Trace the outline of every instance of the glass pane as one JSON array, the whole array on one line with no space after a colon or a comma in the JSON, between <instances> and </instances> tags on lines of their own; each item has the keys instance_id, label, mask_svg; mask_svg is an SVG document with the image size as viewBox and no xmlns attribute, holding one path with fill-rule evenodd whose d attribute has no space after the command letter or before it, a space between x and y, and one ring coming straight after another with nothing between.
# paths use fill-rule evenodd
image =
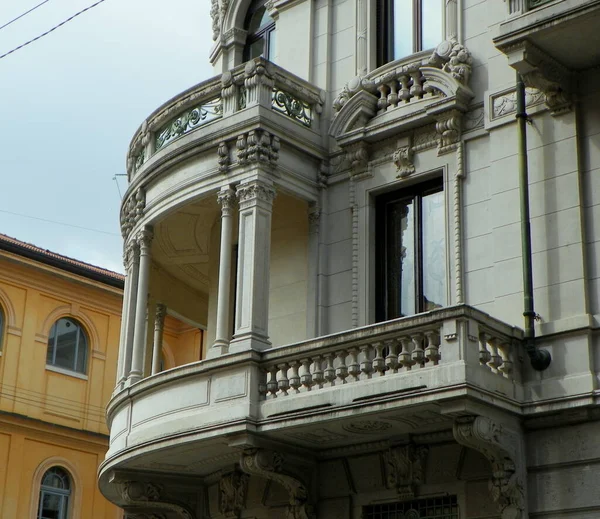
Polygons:
<instances>
[{"instance_id":1,"label":"glass pane","mask_svg":"<svg viewBox=\"0 0 600 519\"><path fill-rule=\"evenodd\" d=\"M422 236L423 258L423 275L424 311L446 306L446 264L444 199L443 192L437 192L423 197L422 204Z\"/></svg>"},{"instance_id":2,"label":"glass pane","mask_svg":"<svg viewBox=\"0 0 600 519\"><path fill-rule=\"evenodd\" d=\"M422 50L435 48L443 39L443 0L422 0Z\"/></svg>"},{"instance_id":3,"label":"glass pane","mask_svg":"<svg viewBox=\"0 0 600 519\"><path fill-rule=\"evenodd\" d=\"M45 491L41 491L41 502L39 515L39 519L65 519L65 515L62 511L66 509L65 496L54 494Z\"/></svg>"},{"instance_id":4,"label":"glass pane","mask_svg":"<svg viewBox=\"0 0 600 519\"><path fill-rule=\"evenodd\" d=\"M273 30L269 31L268 36L268 40L267 59L270 61L275 62L276 54L276 32L274 28Z\"/></svg>"},{"instance_id":5,"label":"glass pane","mask_svg":"<svg viewBox=\"0 0 600 519\"><path fill-rule=\"evenodd\" d=\"M43 477L41 482L42 486L55 488L59 489L70 490L70 479L67 473L62 468L58 467L53 467L46 472Z\"/></svg>"},{"instance_id":6,"label":"glass pane","mask_svg":"<svg viewBox=\"0 0 600 519\"><path fill-rule=\"evenodd\" d=\"M263 56L264 51L265 43L264 37L261 38L253 42L248 45L248 59L252 59L258 57Z\"/></svg>"},{"instance_id":7,"label":"glass pane","mask_svg":"<svg viewBox=\"0 0 600 519\"><path fill-rule=\"evenodd\" d=\"M252 35L262 28L265 27L274 21L272 17L268 13L265 7L261 7L254 12L249 22L247 30L249 35Z\"/></svg>"},{"instance_id":8,"label":"glass pane","mask_svg":"<svg viewBox=\"0 0 600 519\"><path fill-rule=\"evenodd\" d=\"M386 253L387 271L387 320L416 313L415 298L415 277L414 224L414 205L412 200L391 202L387 207L387 249Z\"/></svg>"},{"instance_id":9,"label":"glass pane","mask_svg":"<svg viewBox=\"0 0 600 519\"><path fill-rule=\"evenodd\" d=\"M85 373L87 365L87 343L83 329L80 328L77 346L77 353L75 370L81 373Z\"/></svg>"},{"instance_id":10,"label":"glass pane","mask_svg":"<svg viewBox=\"0 0 600 519\"><path fill-rule=\"evenodd\" d=\"M393 0L393 60L398 59L409 55L414 52L413 45L414 34L413 29L413 0Z\"/></svg>"}]
</instances>

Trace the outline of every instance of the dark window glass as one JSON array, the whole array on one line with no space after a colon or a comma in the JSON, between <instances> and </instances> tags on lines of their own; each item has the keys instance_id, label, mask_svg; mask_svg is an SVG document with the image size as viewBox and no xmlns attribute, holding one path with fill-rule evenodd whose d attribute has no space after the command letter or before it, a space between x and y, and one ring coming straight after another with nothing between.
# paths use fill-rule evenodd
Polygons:
<instances>
[{"instance_id":1,"label":"dark window glass","mask_svg":"<svg viewBox=\"0 0 600 519\"><path fill-rule=\"evenodd\" d=\"M410 501L364 506L362 515L363 519L397 519L402 518L409 519L459 519L459 508L456 496L445 496L441 497L421 499Z\"/></svg>"},{"instance_id":2,"label":"dark window glass","mask_svg":"<svg viewBox=\"0 0 600 519\"><path fill-rule=\"evenodd\" d=\"M377 18L378 34L378 66L420 51L434 48L443 40L443 24L444 0L378 0Z\"/></svg>"},{"instance_id":3,"label":"dark window glass","mask_svg":"<svg viewBox=\"0 0 600 519\"><path fill-rule=\"evenodd\" d=\"M59 467L53 467L46 472L42 478L37 519L67 519L69 499L71 492L71 487L70 478L66 471Z\"/></svg>"},{"instance_id":4,"label":"dark window glass","mask_svg":"<svg viewBox=\"0 0 600 519\"><path fill-rule=\"evenodd\" d=\"M254 1L250 7L246 17L245 28L248 34L244 51L244 59L249 60L261 56L269 60L273 60L274 55L276 35L275 28L275 22L266 9L265 1Z\"/></svg>"},{"instance_id":5,"label":"dark window glass","mask_svg":"<svg viewBox=\"0 0 600 519\"><path fill-rule=\"evenodd\" d=\"M50 331L48 342L48 346L46 364L85 374L87 366L87 353L88 347L86 334L80 324L72 318L62 318L55 322Z\"/></svg>"},{"instance_id":6,"label":"dark window glass","mask_svg":"<svg viewBox=\"0 0 600 519\"><path fill-rule=\"evenodd\" d=\"M441 178L413 188L397 191L380 196L376 199L377 287L377 303L376 308L377 320L381 321L409 315L445 306L446 302L446 265L444 201Z\"/></svg>"}]
</instances>

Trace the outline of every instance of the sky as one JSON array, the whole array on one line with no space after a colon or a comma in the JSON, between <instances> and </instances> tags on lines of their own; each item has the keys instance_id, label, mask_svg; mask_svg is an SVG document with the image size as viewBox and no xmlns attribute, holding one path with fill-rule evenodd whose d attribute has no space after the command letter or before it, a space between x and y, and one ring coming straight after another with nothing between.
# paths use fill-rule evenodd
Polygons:
<instances>
[{"instance_id":1,"label":"sky","mask_svg":"<svg viewBox=\"0 0 600 519\"><path fill-rule=\"evenodd\" d=\"M0 60L0 232L46 249L119 272L123 271L119 215L121 198L114 176L125 173L126 152L131 138L142 121L157 107L178 93L214 75L208 57L212 44L209 0L107 0L43 38ZM0 31L0 55L51 28L97 0L50 0L36 10ZM43 1L39 0L1 0L0 5L0 26ZM116 177L122 195L127 187L126 177ZM40 219L65 223L71 226L47 222Z\"/></svg>"}]
</instances>

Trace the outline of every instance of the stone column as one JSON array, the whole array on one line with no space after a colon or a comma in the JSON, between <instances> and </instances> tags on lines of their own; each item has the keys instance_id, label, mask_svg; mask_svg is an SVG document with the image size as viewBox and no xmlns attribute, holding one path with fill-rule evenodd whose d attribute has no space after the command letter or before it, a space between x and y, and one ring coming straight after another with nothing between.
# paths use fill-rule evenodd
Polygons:
<instances>
[{"instance_id":1,"label":"stone column","mask_svg":"<svg viewBox=\"0 0 600 519\"><path fill-rule=\"evenodd\" d=\"M314 203L309 206L308 218L309 222L308 247L308 280L307 323L307 338L313 338L319 336L319 321L318 317L319 307L319 277L321 269L319 243L320 243L319 228L319 224L321 212L317 204Z\"/></svg>"},{"instance_id":2,"label":"stone column","mask_svg":"<svg viewBox=\"0 0 600 519\"><path fill-rule=\"evenodd\" d=\"M128 243L126 250L126 268L128 283L124 296L124 311L122 317L122 338L121 349L123 353L121 368L118 372L118 376L119 384L123 383L128 377L131 369L131 363L133 344L133 338L136 310L137 292L139 272L139 246L136 240L134 239Z\"/></svg>"},{"instance_id":3,"label":"stone column","mask_svg":"<svg viewBox=\"0 0 600 519\"><path fill-rule=\"evenodd\" d=\"M221 190L218 195L218 202L221 206L222 211L221 220L221 228L219 270L217 302L216 332L214 344L208 353L209 358L215 357L228 352L230 340L230 325L229 327L230 307L231 269L232 257L232 214L235 201L235 191L228 187Z\"/></svg>"},{"instance_id":4,"label":"stone column","mask_svg":"<svg viewBox=\"0 0 600 519\"><path fill-rule=\"evenodd\" d=\"M140 250L140 259L137 292L135 322L133 340L133 348L131 364L131 370L129 374L129 380L131 384L141 379L143 375L144 353L144 345L146 333L146 317L151 257L150 251L153 234L151 227L148 226L139 232L137 239Z\"/></svg>"},{"instance_id":5,"label":"stone column","mask_svg":"<svg viewBox=\"0 0 600 519\"><path fill-rule=\"evenodd\" d=\"M237 189L239 204L239 227L237 292L235 314L235 334L230 346L230 352L236 352L250 349L261 350L268 349L271 345L268 339L268 320L270 269L270 252L272 208L275 192L271 182L266 179L256 179L239 185Z\"/></svg>"},{"instance_id":6,"label":"stone column","mask_svg":"<svg viewBox=\"0 0 600 519\"><path fill-rule=\"evenodd\" d=\"M154 324L154 332L151 375L154 375L160 372L160 362L162 349L164 324L166 315L166 305L159 303L156 306L156 310Z\"/></svg>"}]
</instances>

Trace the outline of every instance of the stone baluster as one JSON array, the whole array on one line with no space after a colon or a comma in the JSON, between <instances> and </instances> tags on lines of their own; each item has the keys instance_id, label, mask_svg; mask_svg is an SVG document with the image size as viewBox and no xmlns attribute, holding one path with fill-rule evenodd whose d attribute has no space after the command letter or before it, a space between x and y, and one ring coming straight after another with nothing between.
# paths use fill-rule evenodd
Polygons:
<instances>
[{"instance_id":1,"label":"stone baluster","mask_svg":"<svg viewBox=\"0 0 600 519\"><path fill-rule=\"evenodd\" d=\"M409 71L410 76L412 80L412 85L410 89L411 98L412 97L422 98L424 92L422 84L423 82L423 77L420 70L417 66L413 66Z\"/></svg>"},{"instance_id":2,"label":"stone baluster","mask_svg":"<svg viewBox=\"0 0 600 519\"><path fill-rule=\"evenodd\" d=\"M385 359L382 354L383 346L382 342L377 342L373 344L375 351L375 356L372 361L373 370L377 373L378 376L384 376L386 368Z\"/></svg>"},{"instance_id":3,"label":"stone baluster","mask_svg":"<svg viewBox=\"0 0 600 519\"><path fill-rule=\"evenodd\" d=\"M339 360L339 363L336 369L336 377L340 380L342 384L345 384L349 373L346 364L346 359L348 354L346 350L341 350L337 352L336 351L336 355Z\"/></svg>"},{"instance_id":4,"label":"stone baluster","mask_svg":"<svg viewBox=\"0 0 600 519\"><path fill-rule=\"evenodd\" d=\"M394 373L398 373L398 361L397 344L397 340L393 339L389 339L383 342L388 351L388 353L385 358L385 364L387 369Z\"/></svg>"},{"instance_id":5,"label":"stone baluster","mask_svg":"<svg viewBox=\"0 0 600 519\"><path fill-rule=\"evenodd\" d=\"M512 350L511 345L503 342L498 343L498 348L502 361L502 362L498 370L503 373L505 377L510 378L512 374L513 370L513 362L511 358L511 352Z\"/></svg>"},{"instance_id":6,"label":"stone baluster","mask_svg":"<svg viewBox=\"0 0 600 519\"><path fill-rule=\"evenodd\" d=\"M334 353L325 353L324 356L326 360L326 367L324 371L324 378L328 381L330 386L335 386L336 372L334 366Z\"/></svg>"},{"instance_id":7,"label":"stone baluster","mask_svg":"<svg viewBox=\"0 0 600 519\"><path fill-rule=\"evenodd\" d=\"M289 384L292 389L294 393L299 393L299 389L301 385L301 382L299 373L300 361L291 361L290 363L291 371L291 375L289 379Z\"/></svg>"},{"instance_id":8,"label":"stone baluster","mask_svg":"<svg viewBox=\"0 0 600 519\"><path fill-rule=\"evenodd\" d=\"M377 88L380 92L380 96L377 105L380 113L384 113L387 109L388 103L387 97L389 88L385 83L381 83Z\"/></svg>"},{"instance_id":9,"label":"stone baluster","mask_svg":"<svg viewBox=\"0 0 600 519\"><path fill-rule=\"evenodd\" d=\"M286 363L282 363L277 366L279 371L280 375L277 380L279 390L281 391L284 396L288 396L288 390L290 387L288 376L287 373L290 366Z\"/></svg>"},{"instance_id":10,"label":"stone baluster","mask_svg":"<svg viewBox=\"0 0 600 519\"><path fill-rule=\"evenodd\" d=\"M365 378L370 379L373 368L372 362L370 358L370 354L371 346L369 345L364 345L360 347L361 355L360 369Z\"/></svg>"},{"instance_id":11,"label":"stone baluster","mask_svg":"<svg viewBox=\"0 0 600 519\"><path fill-rule=\"evenodd\" d=\"M400 339L402 346L401 352L398 357L399 362L407 371L412 369L412 367L415 363L412 356L412 353L414 345L410 337L405 336Z\"/></svg>"},{"instance_id":12,"label":"stone baluster","mask_svg":"<svg viewBox=\"0 0 600 519\"><path fill-rule=\"evenodd\" d=\"M409 102L411 97L410 88L410 75L402 74L399 79L401 86L399 97L405 103Z\"/></svg>"},{"instance_id":13,"label":"stone baluster","mask_svg":"<svg viewBox=\"0 0 600 519\"><path fill-rule=\"evenodd\" d=\"M488 362L492 359L487 347L488 337L487 333L481 333L479 336L479 343L480 347L479 352L479 360L480 364L484 366L489 368Z\"/></svg>"},{"instance_id":14,"label":"stone baluster","mask_svg":"<svg viewBox=\"0 0 600 519\"><path fill-rule=\"evenodd\" d=\"M488 364L493 370L498 371L498 370L502 364L502 358L499 354L498 350L497 339L492 337L489 342L489 346L491 351L491 355L490 360Z\"/></svg>"},{"instance_id":15,"label":"stone baluster","mask_svg":"<svg viewBox=\"0 0 600 519\"><path fill-rule=\"evenodd\" d=\"M324 381L324 373L322 367L322 356L318 355L314 357L314 361L313 382L319 389L323 387Z\"/></svg>"},{"instance_id":16,"label":"stone baluster","mask_svg":"<svg viewBox=\"0 0 600 519\"><path fill-rule=\"evenodd\" d=\"M387 99L388 105L393 107L393 108L397 107L399 98L398 91L398 82L395 80L391 80L389 84L390 89L390 93L388 94Z\"/></svg>"},{"instance_id":17,"label":"stone baluster","mask_svg":"<svg viewBox=\"0 0 600 519\"><path fill-rule=\"evenodd\" d=\"M307 390L305 391L310 391L314 383L313 381L313 377L310 370L312 362L310 358L300 359L300 362L302 365L301 384Z\"/></svg>"},{"instance_id":18,"label":"stone baluster","mask_svg":"<svg viewBox=\"0 0 600 519\"><path fill-rule=\"evenodd\" d=\"M434 365L438 365L439 361L441 358L439 350L440 340L439 334L435 331L429 331L425 333L427 342L427 346L425 350L425 355L426 359Z\"/></svg>"},{"instance_id":19,"label":"stone baluster","mask_svg":"<svg viewBox=\"0 0 600 519\"><path fill-rule=\"evenodd\" d=\"M348 371L349 375L353 378L353 381L358 381L360 374L360 365L358 361L358 348L350 348L349 351L350 361L348 365Z\"/></svg>"},{"instance_id":20,"label":"stone baluster","mask_svg":"<svg viewBox=\"0 0 600 519\"><path fill-rule=\"evenodd\" d=\"M275 366L270 366L267 370L269 374L269 379L266 386L267 390L273 398L277 398L278 386L277 375L278 371L278 367L274 365Z\"/></svg>"},{"instance_id":21,"label":"stone baluster","mask_svg":"<svg viewBox=\"0 0 600 519\"><path fill-rule=\"evenodd\" d=\"M422 347L424 338L422 334L416 334L411 338L414 344L414 348L412 352L412 359L415 364L419 364L422 368L425 362L425 356L424 351Z\"/></svg>"}]
</instances>

